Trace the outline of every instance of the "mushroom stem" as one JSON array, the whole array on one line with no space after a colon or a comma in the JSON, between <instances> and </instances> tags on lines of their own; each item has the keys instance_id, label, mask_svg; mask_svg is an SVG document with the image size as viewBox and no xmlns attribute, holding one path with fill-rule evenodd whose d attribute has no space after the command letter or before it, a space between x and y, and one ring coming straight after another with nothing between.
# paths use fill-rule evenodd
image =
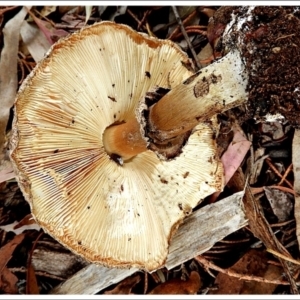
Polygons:
<instances>
[{"instance_id":1,"label":"mushroom stem","mask_svg":"<svg viewBox=\"0 0 300 300\"><path fill-rule=\"evenodd\" d=\"M220 113L239 105L246 101L247 97L246 87L248 82L248 75L238 50L231 50L228 54L218 61L204 68L170 91L155 104L150 109L148 121L149 133L154 142L167 140L184 133L194 128L198 123L209 120L214 115Z\"/></svg>"},{"instance_id":2,"label":"mushroom stem","mask_svg":"<svg viewBox=\"0 0 300 300\"><path fill-rule=\"evenodd\" d=\"M214 63L204 68L170 91L149 109L149 116L147 121L148 127L148 134L151 139L153 144L161 144L162 141L166 145L168 141L183 135L192 129L201 122L207 121L214 115L225 111L241 104L247 99L247 93L246 88L248 81L248 75L238 50L231 50L226 56ZM128 122L112 126L107 128L103 136L104 146L109 155L116 154L124 160L127 160L147 149L147 145L145 140L141 134L140 125L136 119L133 119Z\"/></svg>"},{"instance_id":3,"label":"mushroom stem","mask_svg":"<svg viewBox=\"0 0 300 300\"><path fill-rule=\"evenodd\" d=\"M111 126L106 128L103 134L103 144L106 151L109 155L113 154L121 157L124 162L138 154L147 150L147 143L142 137L140 130L140 125L135 118L120 124Z\"/></svg>"}]
</instances>

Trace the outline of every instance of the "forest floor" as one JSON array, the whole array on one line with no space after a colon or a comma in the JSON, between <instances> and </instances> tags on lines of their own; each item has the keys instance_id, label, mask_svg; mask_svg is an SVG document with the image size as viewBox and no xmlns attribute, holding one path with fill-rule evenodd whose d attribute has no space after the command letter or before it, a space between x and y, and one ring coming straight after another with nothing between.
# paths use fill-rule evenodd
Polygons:
<instances>
[{"instance_id":1,"label":"forest floor","mask_svg":"<svg viewBox=\"0 0 300 300\"><path fill-rule=\"evenodd\" d=\"M297 218L299 223L297 183L299 168L296 169L298 144L298 106L291 100L292 96L285 89L288 84L296 90L300 84L298 66L300 57L291 45L300 49L300 30L297 37L294 33L286 35L286 62L280 72L274 67L264 64L256 88L265 101L253 97L254 87L250 93L251 103L218 115L220 127L217 140L220 158L238 135L244 136L243 155L238 162L235 172L221 194L208 197L197 209L219 201L244 189L244 207L247 219L244 226L215 243L210 249L188 260L182 259L176 267L169 269L165 267L151 273L138 271L103 288L90 287L90 294L183 294L198 295L229 294L233 295L244 294L288 295L299 293L300 275L300 257L297 230ZM9 161L9 139L13 117L12 105L18 88L52 44L58 40L88 25L105 20L125 24L136 30L157 38L171 40L186 52L195 65L208 66L224 55L217 45L231 11L230 6L224 14L224 22L209 24L209 19L215 17L220 11L218 6L201 6L177 7L176 13L180 16L187 36L182 32L171 6L83 6L79 7L65 6L31 6L20 22L18 15L22 6L2 6L0 10L0 38L1 60L10 59L7 69L0 68L0 146L4 146L0 170L0 294L51 294L74 276L89 266L89 262L71 252L45 232L31 219L30 208L18 186ZM265 27L248 35L264 47L271 42L273 31L267 31ZM265 79L278 76L285 81L286 85L278 87L275 92L278 97L269 99L274 90L263 84ZM261 116L269 112L276 113L287 112L285 118L269 120L256 118L257 110ZM281 8L285 15L294 14L300 24L298 8ZM262 8L262 15L271 16ZM73 294L73 289L63 292ZM5 101L5 95L9 94L9 100ZM86 294L86 290L76 292ZM285 28L288 33L293 29Z\"/></svg>"}]
</instances>

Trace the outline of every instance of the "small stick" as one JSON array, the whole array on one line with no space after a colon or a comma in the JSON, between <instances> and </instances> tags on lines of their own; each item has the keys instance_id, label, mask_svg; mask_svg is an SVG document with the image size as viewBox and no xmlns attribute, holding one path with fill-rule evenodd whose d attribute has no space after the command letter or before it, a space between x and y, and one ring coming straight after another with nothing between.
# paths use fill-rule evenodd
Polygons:
<instances>
[{"instance_id":1,"label":"small stick","mask_svg":"<svg viewBox=\"0 0 300 300\"><path fill-rule=\"evenodd\" d=\"M292 164L292 162L287 169L282 177L281 181L278 183L279 186L282 185L288 175L292 169L293 165Z\"/></svg>"},{"instance_id":2,"label":"small stick","mask_svg":"<svg viewBox=\"0 0 300 300\"><path fill-rule=\"evenodd\" d=\"M196 54L191 43L184 27L182 21L180 17L177 9L176 6L172 6L173 11L176 19L181 29L183 35L186 40L189 47L193 56L195 61L198 68L199 69L203 68L202 67L201 63L200 63Z\"/></svg>"},{"instance_id":3,"label":"small stick","mask_svg":"<svg viewBox=\"0 0 300 300\"><path fill-rule=\"evenodd\" d=\"M140 30L140 28L143 24L148 16L152 11L153 10L147 10L144 14L142 19L138 25L137 29Z\"/></svg>"},{"instance_id":4,"label":"small stick","mask_svg":"<svg viewBox=\"0 0 300 300\"><path fill-rule=\"evenodd\" d=\"M283 177L279 172L275 166L274 166L269 158L265 158L267 159L265 160L269 167L273 170L276 175L282 179ZM284 180L291 189L293 189L293 185L286 179L284 179Z\"/></svg>"}]
</instances>

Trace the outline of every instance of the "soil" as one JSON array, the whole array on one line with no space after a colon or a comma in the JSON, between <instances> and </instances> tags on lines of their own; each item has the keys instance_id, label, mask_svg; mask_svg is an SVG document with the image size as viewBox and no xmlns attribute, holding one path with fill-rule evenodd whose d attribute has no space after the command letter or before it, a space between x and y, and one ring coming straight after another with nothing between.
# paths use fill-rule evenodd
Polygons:
<instances>
[{"instance_id":1,"label":"soil","mask_svg":"<svg viewBox=\"0 0 300 300\"><path fill-rule=\"evenodd\" d=\"M232 39L234 44L239 37L243 36L243 43L241 47L242 56L245 57L246 64L250 75L248 88L249 90L249 99L243 110L240 108L235 111L240 114L241 120L256 118L260 119L268 113L273 114L280 114L286 118L293 126L300 127L300 91L299 87L300 79L300 71L299 67L300 55L300 12L298 8L292 7L258 6L251 13L251 20L245 22L239 32L233 32ZM249 7L242 7L233 11L238 16L245 14ZM223 18L220 22L224 22Z\"/></svg>"}]
</instances>

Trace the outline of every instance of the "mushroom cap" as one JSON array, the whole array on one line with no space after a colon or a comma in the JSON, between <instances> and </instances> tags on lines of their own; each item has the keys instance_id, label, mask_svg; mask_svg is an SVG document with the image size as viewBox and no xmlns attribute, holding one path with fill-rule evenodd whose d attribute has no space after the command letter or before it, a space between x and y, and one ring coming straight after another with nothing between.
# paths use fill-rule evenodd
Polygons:
<instances>
[{"instance_id":1,"label":"mushroom cap","mask_svg":"<svg viewBox=\"0 0 300 300\"><path fill-rule=\"evenodd\" d=\"M200 124L193 131L179 156L169 161L160 160L156 154L150 150L143 152L121 165L116 163L105 151L101 138L106 127L116 122L123 122L134 117L146 92L158 86L172 89L192 74L184 67L190 60L173 42L152 38L136 32L127 26L108 22L101 22L85 28L55 43L46 56L36 67L21 86L16 99L11 142L11 157L19 185L31 208L32 214L45 231L69 249L90 261L111 267L136 267L150 271L161 267L165 262L171 237L183 219L204 197L223 188L223 168L216 156L216 144L213 138L213 130L206 124Z\"/></svg>"}]
</instances>

